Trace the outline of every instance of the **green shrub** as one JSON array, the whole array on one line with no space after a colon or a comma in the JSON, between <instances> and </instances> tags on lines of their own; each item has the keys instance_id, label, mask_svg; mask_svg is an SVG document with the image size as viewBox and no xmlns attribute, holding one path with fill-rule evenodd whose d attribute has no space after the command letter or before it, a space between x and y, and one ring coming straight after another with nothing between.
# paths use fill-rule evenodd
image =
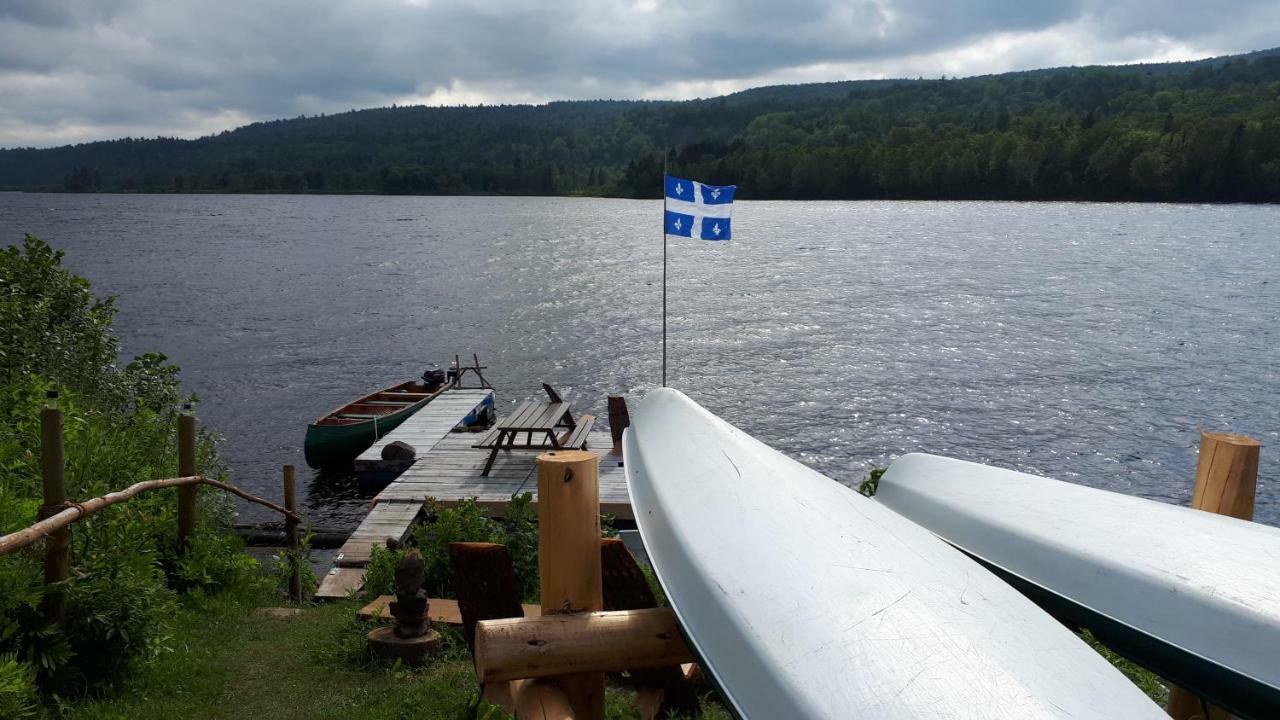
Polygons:
<instances>
[{"instance_id":1,"label":"green shrub","mask_svg":"<svg viewBox=\"0 0 1280 720\"><path fill-rule=\"evenodd\" d=\"M15 654L0 655L0 717L9 720L22 720L39 717L39 709L33 669L28 665L17 660Z\"/></svg>"},{"instance_id":2,"label":"green shrub","mask_svg":"<svg viewBox=\"0 0 1280 720\"><path fill-rule=\"evenodd\" d=\"M505 510L502 526L504 533L503 541L511 555L517 579L524 602L537 602L540 596L540 585L538 559L538 537L537 512L532 503L532 494L527 492L519 495L513 495Z\"/></svg>"},{"instance_id":3,"label":"green shrub","mask_svg":"<svg viewBox=\"0 0 1280 720\"><path fill-rule=\"evenodd\" d=\"M304 598L309 597L318 587L319 579L311 567L312 560L311 543L314 534L309 526L304 526L299 532L299 541L297 551L286 547L273 557L277 592L288 593L291 578L294 573L299 574L301 579L300 587Z\"/></svg>"},{"instance_id":4,"label":"green shrub","mask_svg":"<svg viewBox=\"0 0 1280 720\"><path fill-rule=\"evenodd\" d=\"M393 550L381 545L376 545L371 548L370 560L366 566L366 572L364 582L364 591L371 596L389 595L395 593L394 582L394 576L396 567L406 551L403 547Z\"/></svg>"},{"instance_id":5,"label":"green shrub","mask_svg":"<svg viewBox=\"0 0 1280 720\"><path fill-rule=\"evenodd\" d=\"M417 526L414 536L426 566L426 589L431 597L454 597L454 576L447 546L452 542L485 542L502 543L506 539L502 526L497 522L487 517L484 510L473 499L463 501L450 508L442 508L429 501L427 509L429 516L434 516L434 521Z\"/></svg>"},{"instance_id":6,"label":"green shrub","mask_svg":"<svg viewBox=\"0 0 1280 720\"><path fill-rule=\"evenodd\" d=\"M66 492L71 499L86 500L140 481L177 475L176 426L179 399L178 369L159 354L145 354L122 366L118 358L119 344L110 328L115 313L114 300L95 297L86 282L61 266L62 253L29 235L21 245L0 250L0 534L15 531L34 522L41 501L40 418L47 388L57 388L63 417ZM177 551L175 490L151 491L73 524L65 632L50 627L38 612L44 592L40 545L0 558L0 652L33 671L40 690L64 695L108 686L133 664L154 658L164 647L179 589L194 597L214 593L260 575L256 562L244 554L242 542L229 529L234 507L228 495L210 488L199 488L199 525L185 554ZM217 456L217 438L206 430L198 435L197 469L211 479L227 476Z\"/></svg>"}]
</instances>

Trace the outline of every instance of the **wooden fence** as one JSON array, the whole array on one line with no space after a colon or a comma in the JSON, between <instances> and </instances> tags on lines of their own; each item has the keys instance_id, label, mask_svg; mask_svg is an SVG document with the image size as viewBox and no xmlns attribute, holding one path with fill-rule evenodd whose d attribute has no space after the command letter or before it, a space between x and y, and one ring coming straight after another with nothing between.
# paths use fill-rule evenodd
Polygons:
<instances>
[{"instance_id":1,"label":"wooden fence","mask_svg":"<svg viewBox=\"0 0 1280 720\"><path fill-rule=\"evenodd\" d=\"M125 502L146 491L173 487L178 489L177 533L180 551L186 551L197 521L197 486L204 485L228 492L282 514L285 518L288 543L293 555L289 586L291 596L296 602L302 595L298 553L300 519L296 512L294 467L290 465L283 467L284 506L273 503L234 486L198 475L196 467L196 419L190 412L190 404L185 404L178 420L179 477L143 481L118 491L80 502L69 500L65 488L65 464L61 410L56 407L57 392L49 391L50 406L41 411L41 464L43 499L37 522L21 530L0 537L0 555L10 554L45 538L44 579L47 588L41 610L49 621L61 625L65 622L66 596L61 584L67 579L70 562L70 525L112 505Z\"/></svg>"}]
</instances>

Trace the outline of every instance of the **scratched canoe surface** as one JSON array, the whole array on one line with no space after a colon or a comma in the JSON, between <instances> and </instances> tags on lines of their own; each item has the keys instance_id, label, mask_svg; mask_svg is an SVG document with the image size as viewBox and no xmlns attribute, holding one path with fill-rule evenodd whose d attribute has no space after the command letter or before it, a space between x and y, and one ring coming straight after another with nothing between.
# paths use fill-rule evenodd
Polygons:
<instances>
[{"instance_id":1,"label":"scratched canoe surface","mask_svg":"<svg viewBox=\"0 0 1280 720\"><path fill-rule=\"evenodd\" d=\"M1001 571L1057 612L1091 625L1096 621L1131 657L1245 717L1280 718L1280 529L1201 511L978 464L926 454L909 454L896 460L879 482L876 500Z\"/></svg>"},{"instance_id":2,"label":"scratched canoe surface","mask_svg":"<svg viewBox=\"0 0 1280 720\"><path fill-rule=\"evenodd\" d=\"M704 410L677 390L653 390L637 408L625 437L625 468L637 522L656 572L691 644L737 713L746 718L1132 718L1168 717L1130 682L1068 630L986 569L922 528L858 493L784 456Z\"/></svg>"}]
</instances>

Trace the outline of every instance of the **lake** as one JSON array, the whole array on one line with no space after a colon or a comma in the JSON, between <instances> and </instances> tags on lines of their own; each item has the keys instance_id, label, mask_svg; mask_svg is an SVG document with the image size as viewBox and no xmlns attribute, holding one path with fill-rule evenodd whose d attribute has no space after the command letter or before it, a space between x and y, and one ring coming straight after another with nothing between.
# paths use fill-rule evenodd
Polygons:
<instances>
[{"instance_id":1,"label":"lake","mask_svg":"<svg viewBox=\"0 0 1280 720\"><path fill-rule=\"evenodd\" d=\"M904 452L928 451L1179 504L1190 501L1200 428L1245 433L1263 441L1257 518L1280 525L1280 239L1280 207L1054 203L868 202L738 202L732 242L670 241L670 384L756 437L848 485ZM281 464L304 466L301 449L307 422L355 396L447 363L455 353L478 353L498 391L499 412L551 382L582 409L604 417L606 394L626 393L633 403L661 381L661 202L600 199L334 196L147 196L2 193L0 197L0 236L7 245L31 231L67 252L66 264L101 292L119 295L117 329L127 355L160 350L182 367L185 387L199 394L198 417L226 438L222 453L239 485L277 499ZM317 525L352 527L368 500L344 478L306 476L304 506Z\"/></svg>"}]
</instances>

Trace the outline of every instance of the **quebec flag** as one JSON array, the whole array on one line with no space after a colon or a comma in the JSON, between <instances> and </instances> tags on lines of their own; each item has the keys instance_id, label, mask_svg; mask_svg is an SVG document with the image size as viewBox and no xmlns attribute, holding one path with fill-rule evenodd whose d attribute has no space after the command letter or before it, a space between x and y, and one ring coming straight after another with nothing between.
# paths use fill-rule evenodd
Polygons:
<instances>
[{"instance_id":1,"label":"quebec flag","mask_svg":"<svg viewBox=\"0 0 1280 720\"><path fill-rule=\"evenodd\" d=\"M731 239L731 210L736 186L714 186L666 175L665 180L665 234L686 237L695 237L711 241L727 241Z\"/></svg>"}]
</instances>

